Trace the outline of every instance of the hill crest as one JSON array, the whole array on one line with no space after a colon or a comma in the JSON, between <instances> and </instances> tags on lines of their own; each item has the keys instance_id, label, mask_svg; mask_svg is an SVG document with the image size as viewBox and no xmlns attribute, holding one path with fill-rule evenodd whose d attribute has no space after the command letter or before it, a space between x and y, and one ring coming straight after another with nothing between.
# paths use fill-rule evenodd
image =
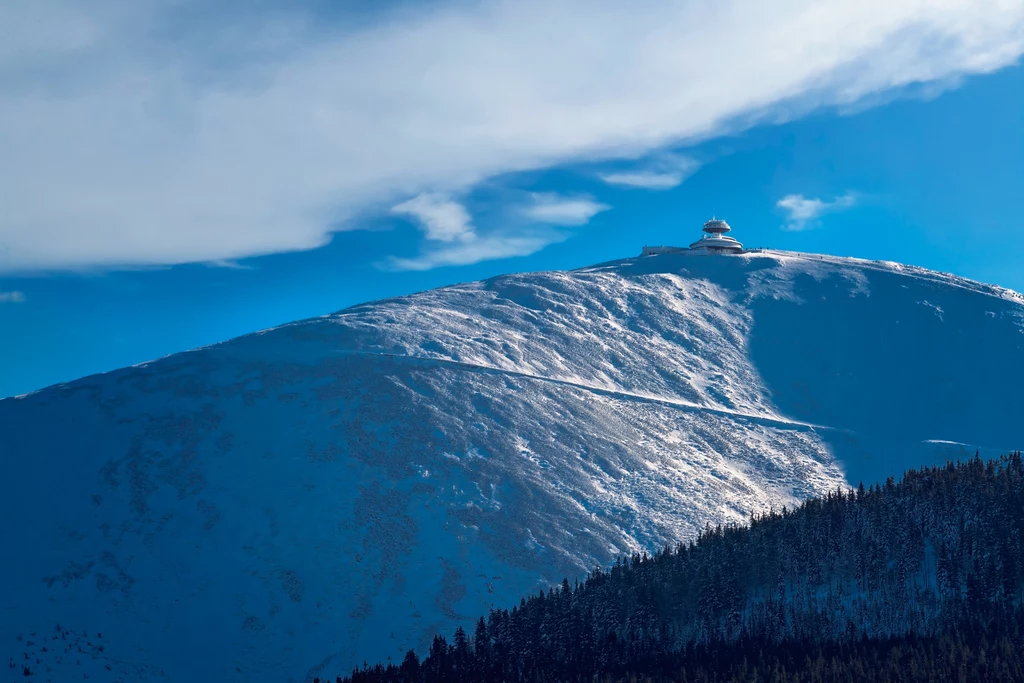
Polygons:
<instances>
[{"instance_id":1,"label":"hill crest","mask_svg":"<svg viewBox=\"0 0 1024 683\"><path fill-rule=\"evenodd\" d=\"M137 681L220 676L226 680L288 680L329 665L337 671L366 659L399 657L419 640L624 552L650 550L694 536L705 524L743 520L751 513L960 452L954 442L1010 450L1023 439L1013 415L1024 413L1020 386L1024 309L1016 293L918 269L827 257L767 252L729 257L651 256L567 271L511 275L367 304L0 402L0 481L11 482L0 498L0 528L11 546L39 551L4 569L0 644L12 645L18 632L53 628L53 622L105 634L106 654L87 660ZM89 673L64 662L63 675Z\"/></svg>"}]
</instances>

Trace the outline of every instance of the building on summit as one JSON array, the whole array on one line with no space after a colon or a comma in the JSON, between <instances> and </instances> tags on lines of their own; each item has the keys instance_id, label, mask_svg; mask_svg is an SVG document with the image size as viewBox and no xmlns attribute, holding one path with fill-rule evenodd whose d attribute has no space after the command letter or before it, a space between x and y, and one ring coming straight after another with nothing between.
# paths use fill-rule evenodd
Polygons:
<instances>
[{"instance_id":1,"label":"building on summit","mask_svg":"<svg viewBox=\"0 0 1024 683\"><path fill-rule=\"evenodd\" d=\"M690 245L690 250L704 250L715 253L742 253L743 245L733 238L723 234L732 230L726 221L717 218L713 218L704 223L703 229L704 235L697 241Z\"/></svg>"},{"instance_id":2,"label":"building on summit","mask_svg":"<svg viewBox=\"0 0 1024 683\"><path fill-rule=\"evenodd\" d=\"M736 254L745 252L743 245L734 238L724 235L732 229L725 220L714 218L705 222L703 228L704 235L697 241L691 244L689 248L669 246L644 246L642 250L642 256L670 253L717 254Z\"/></svg>"}]
</instances>

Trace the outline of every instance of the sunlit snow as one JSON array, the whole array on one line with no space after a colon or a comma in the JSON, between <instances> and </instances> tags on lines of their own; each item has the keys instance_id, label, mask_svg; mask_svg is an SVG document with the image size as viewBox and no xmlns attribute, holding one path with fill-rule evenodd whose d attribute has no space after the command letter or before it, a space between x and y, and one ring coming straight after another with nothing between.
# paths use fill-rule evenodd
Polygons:
<instances>
[{"instance_id":1,"label":"sunlit snow","mask_svg":"<svg viewBox=\"0 0 1024 683\"><path fill-rule=\"evenodd\" d=\"M470 624L489 607L515 605L520 596L626 553L692 538L706 524L741 522L754 510L787 504L859 479L878 480L921 462L959 455L969 443L998 449L1022 446L1024 300L1014 292L899 264L773 252L734 256L665 255L619 261L574 271L511 275L368 304L0 402L0 522L7 559L0 567L0 653L39 672L38 680L297 681L425 647L434 632Z\"/></svg>"}]
</instances>

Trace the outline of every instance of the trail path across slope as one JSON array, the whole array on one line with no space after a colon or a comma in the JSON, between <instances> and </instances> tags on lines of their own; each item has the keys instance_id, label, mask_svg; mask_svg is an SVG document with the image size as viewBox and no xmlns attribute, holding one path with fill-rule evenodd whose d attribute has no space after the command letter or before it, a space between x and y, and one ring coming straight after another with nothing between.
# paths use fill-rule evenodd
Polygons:
<instances>
[{"instance_id":1,"label":"trail path across slope","mask_svg":"<svg viewBox=\"0 0 1024 683\"><path fill-rule=\"evenodd\" d=\"M839 431L847 431L833 427L787 419L780 416L762 415L727 409L705 406L677 399L633 393L621 390L594 386L574 381L444 358L359 350L347 350L342 349L334 352L341 355L381 357L423 365L440 365L467 370L500 375L570 387L600 395L623 400L667 406L685 411L713 414L776 428L803 432L816 430Z\"/></svg>"}]
</instances>

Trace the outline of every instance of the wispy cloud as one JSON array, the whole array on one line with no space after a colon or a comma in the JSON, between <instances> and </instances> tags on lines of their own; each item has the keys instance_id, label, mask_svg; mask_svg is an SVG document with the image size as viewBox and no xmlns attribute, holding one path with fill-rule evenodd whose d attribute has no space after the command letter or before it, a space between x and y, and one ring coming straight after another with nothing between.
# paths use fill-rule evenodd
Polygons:
<instances>
[{"instance_id":1,"label":"wispy cloud","mask_svg":"<svg viewBox=\"0 0 1024 683\"><path fill-rule=\"evenodd\" d=\"M415 209L408 211L422 223L427 241L421 254L411 258L393 257L381 263L382 267L393 270L427 270L441 266L467 265L484 261L530 255L551 244L563 241L574 234L569 228L583 226L597 213L611 208L586 197L573 197L550 193L532 193L524 205L511 207L508 216L499 230L494 228L488 234L482 234L472 227L472 219L464 206L447 197L431 195L424 199L424 194L397 206L404 206L414 201ZM465 226L465 230L457 230L457 226ZM444 223L445 230L439 227L438 223ZM395 213L407 213L404 209Z\"/></svg>"},{"instance_id":2,"label":"wispy cloud","mask_svg":"<svg viewBox=\"0 0 1024 683\"><path fill-rule=\"evenodd\" d=\"M529 236L508 236L494 235L477 238L470 242L443 248L431 249L414 258L393 258L385 262L384 266L394 270L410 270L421 271L443 266L467 265L489 260L530 255L555 242L562 241L568 237L567 233L550 232L546 234Z\"/></svg>"},{"instance_id":3,"label":"wispy cloud","mask_svg":"<svg viewBox=\"0 0 1024 683\"><path fill-rule=\"evenodd\" d=\"M427 239L444 242L460 241L465 242L474 240L476 236L469 213L463 205L453 200L448 195L434 194L421 194L391 208L391 213L413 217L423 228Z\"/></svg>"},{"instance_id":4,"label":"wispy cloud","mask_svg":"<svg viewBox=\"0 0 1024 683\"><path fill-rule=\"evenodd\" d=\"M251 265L240 263L238 261L226 259L217 259L204 262L204 265L213 268L220 268L232 270L250 270L254 269Z\"/></svg>"},{"instance_id":5,"label":"wispy cloud","mask_svg":"<svg viewBox=\"0 0 1024 683\"><path fill-rule=\"evenodd\" d=\"M854 206L856 202L855 194L847 193L830 201L814 198L807 198L800 194L793 194L785 196L776 203L777 207L782 209L788 214L786 223L782 228L791 231L801 231L816 227L820 224L818 219L824 214L843 210Z\"/></svg>"},{"instance_id":6,"label":"wispy cloud","mask_svg":"<svg viewBox=\"0 0 1024 683\"><path fill-rule=\"evenodd\" d=\"M0 291L0 303L22 303L26 301L26 298L23 292L15 290L16 291Z\"/></svg>"},{"instance_id":7,"label":"wispy cloud","mask_svg":"<svg viewBox=\"0 0 1024 683\"><path fill-rule=\"evenodd\" d=\"M671 189L678 186L691 175L699 169L700 165L696 160L688 157L674 155L665 155L643 166L629 170L600 174L599 177L605 182L610 184L639 189L662 190Z\"/></svg>"},{"instance_id":8,"label":"wispy cloud","mask_svg":"<svg viewBox=\"0 0 1024 683\"><path fill-rule=\"evenodd\" d=\"M636 159L684 140L700 139L778 116L780 103L792 117L817 106L848 105L914 83L950 82L957 76L988 72L1015 62L1024 50L1024 3L1008 0L778 0L589 2L585 0L402 4L352 22L319 16L305 3L216 4L187 0L96 0L85 5L64 0L0 3L5 39L0 46L0 127L5 141L0 170L6 186L0 240L9 250L0 270L214 261L320 246L361 212L427 191L458 193L491 176L565 163ZM665 171L617 173L621 185L667 187Z\"/></svg>"},{"instance_id":9,"label":"wispy cloud","mask_svg":"<svg viewBox=\"0 0 1024 683\"><path fill-rule=\"evenodd\" d=\"M600 176L602 180L610 184L638 188L658 190L671 189L681 184L684 179L682 173L660 173L649 171L631 171L606 174Z\"/></svg>"},{"instance_id":10,"label":"wispy cloud","mask_svg":"<svg viewBox=\"0 0 1024 683\"><path fill-rule=\"evenodd\" d=\"M534 221L565 226L577 226L586 224L595 215L612 207L595 201L586 197L568 197L552 193L534 193L532 197L532 204L523 208L523 214Z\"/></svg>"}]
</instances>

